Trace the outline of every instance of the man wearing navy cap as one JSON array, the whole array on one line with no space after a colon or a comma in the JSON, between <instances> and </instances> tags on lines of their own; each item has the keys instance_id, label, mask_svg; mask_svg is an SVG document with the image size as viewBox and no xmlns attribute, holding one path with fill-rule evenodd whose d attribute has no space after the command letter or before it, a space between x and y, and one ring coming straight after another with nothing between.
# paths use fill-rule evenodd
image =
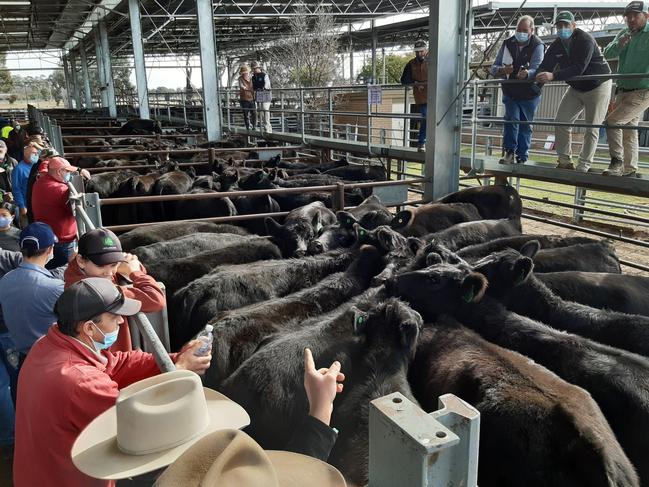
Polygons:
<instances>
[{"instance_id":1,"label":"man wearing navy cap","mask_svg":"<svg viewBox=\"0 0 649 487\"><path fill-rule=\"evenodd\" d=\"M23 261L16 269L6 274L0 281L0 304L6 325L19 353L19 368L33 344L40 338L57 319L54 313L54 305L64 289L64 282L53 275L45 266L52 257L54 244L58 241L50 226L44 223L37 222L27 226L20 234L20 244ZM15 397L15 385L12 385L12 393Z\"/></svg>"}]
</instances>

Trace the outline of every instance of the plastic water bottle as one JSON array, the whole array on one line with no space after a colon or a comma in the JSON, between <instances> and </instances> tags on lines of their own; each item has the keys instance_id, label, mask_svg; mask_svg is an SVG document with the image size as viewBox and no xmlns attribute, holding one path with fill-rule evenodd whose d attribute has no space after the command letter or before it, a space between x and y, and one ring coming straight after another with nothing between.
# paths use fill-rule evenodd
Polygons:
<instances>
[{"instance_id":1,"label":"plastic water bottle","mask_svg":"<svg viewBox=\"0 0 649 487\"><path fill-rule=\"evenodd\" d=\"M212 344L213 338L213 325L206 325L204 330L200 332L196 338L204 343L194 352L194 356L203 356L208 354L210 350Z\"/></svg>"}]
</instances>

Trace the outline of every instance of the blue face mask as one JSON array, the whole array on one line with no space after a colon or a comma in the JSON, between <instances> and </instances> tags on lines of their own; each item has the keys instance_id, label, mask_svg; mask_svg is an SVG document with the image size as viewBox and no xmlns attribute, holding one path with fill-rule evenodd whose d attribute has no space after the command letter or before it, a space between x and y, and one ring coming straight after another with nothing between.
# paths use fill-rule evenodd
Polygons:
<instances>
[{"instance_id":1,"label":"blue face mask","mask_svg":"<svg viewBox=\"0 0 649 487\"><path fill-rule=\"evenodd\" d=\"M63 181L66 183L68 183L71 179L71 173L66 171L63 177Z\"/></svg>"},{"instance_id":2,"label":"blue face mask","mask_svg":"<svg viewBox=\"0 0 649 487\"><path fill-rule=\"evenodd\" d=\"M118 337L119 331L119 326L114 332L106 333L102 332L102 331L93 321L93 325L97 328L104 338L104 343L97 342L93 340L93 344L95 348L98 352L102 350L107 349L115 343Z\"/></svg>"},{"instance_id":3,"label":"blue face mask","mask_svg":"<svg viewBox=\"0 0 649 487\"><path fill-rule=\"evenodd\" d=\"M38 162L38 155L36 154L31 154L30 157L30 161L33 165L34 164Z\"/></svg>"},{"instance_id":4,"label":"blue face mask","mask_svg":"<svg viewBox=\"0 0 649 487\"><path fill-rule=\"evenodd\" d=\"M1 217L0 218L0 228L4 228L10 226L13 220L13 219L9 217L5 217L3 216Z\"/></svg>"},{"instance_id":5,"label":"blue face mask","mask_svg":"<svg viewBox=\"0 0 649 487\"><path fill-rule=\"evenodd\" d=\"M525 32L517 32L516 31L515 36L518 42L522 43L526 43L529 39L529 33Z\"/></svg>"},{"instance_id":6,"label":"blue face mask","mask_svg":"<svg viewBox=\"0 0 649 487\"><path fill-rule=\"evenodd\" d=\"M560 39L565 40L569 39L572 35L572 30L569 28L561 28L557 30L557 34Z\"/></svg>"}]
</instances>

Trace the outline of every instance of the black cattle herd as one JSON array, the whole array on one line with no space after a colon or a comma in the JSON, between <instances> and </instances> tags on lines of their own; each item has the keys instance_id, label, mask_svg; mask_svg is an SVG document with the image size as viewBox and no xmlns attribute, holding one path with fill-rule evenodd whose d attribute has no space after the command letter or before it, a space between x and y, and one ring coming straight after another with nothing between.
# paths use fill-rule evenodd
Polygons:
<instances>
[{"instance_id":1,"label":"black cattle herd","mask_svg":"<svg viewBox=\"0 0 649 487\"><path fill-rule=\"evenodd\" d=\"M649 278L623 275L612 242L580 237L523 234L521 198L510 186L488 186L461 190L436 202L393 213L368 191L348 191L344 197L351 210L332 213L331 195L322 192L129 205L103 208L104 224L170 220L120 234L124 249L137 255L152 275L166 285L172 349L176 350L208 324L214 325L213 361L203 380L241 404L251 414L250 434L266 448L282 449L308 408L303 385L303 349L310 346L318 365L339 361L346 376L344 392L336 399L332 423L341 433L329 460L354 484L363 485L368 481L368 402L397 390L428 411L436 410L438 396L452 392L477 408L481 414L479 481L480 487L631 487L649 484ZM326 185L341 182L387 179L383 168L355 166L344 160L315 164L282 161L279 157L252 165L234 162L251 156L234 152L229 157L183 170L174 162L157 160L158 168L151 172L124 170L96 174L86 188L105 197L195 193ZM268 218L235 225L171 220L288 211L286 218ZM127 159L106 165L132 165L135 161ZM199 153L191 162L205 162L207 155Z\"/></svg>"}]
</instances>

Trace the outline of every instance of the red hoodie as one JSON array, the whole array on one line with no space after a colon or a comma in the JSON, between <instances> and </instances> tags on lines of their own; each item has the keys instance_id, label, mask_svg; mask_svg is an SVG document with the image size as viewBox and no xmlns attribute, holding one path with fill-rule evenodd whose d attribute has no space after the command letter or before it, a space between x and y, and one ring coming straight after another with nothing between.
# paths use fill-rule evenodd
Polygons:
<instances>
[{"instance_id":1,"label":"red hoodie","mask_svg":"<svg viewBox=\"0 0 649 487\"><path fill-rule=\"evenodd\" d=\"M76 221L69 203L69 189L66 184L58 181L48 174L42 174L35 182L32 190L31 203L34 221L43 222L49 224L60 243L68 243L77 239L77 226Z\"/></svg>"},{"instance_id":2,"label":"red hoodie","mask_svg":"<svg viewBox=\"0 0 649 487\"><path fill-rule=\"evenodd\" d=\"M111 487L116 484L112 481L94 479L80 472L74 465L71 458L71 449L78 435L96 417L114 405L121 389L135 382L160 373L153 355L139 351L111 353L103 350L100 355L79 341L60 332L57 325L53 325L45 336L38 340L31 349L20 372L17 403L15 445L13 471L14 487L58 486L73 487ZM177 360L174 353L172 360Z\"/></svg>"},{"instance_id":3,"label":"red hoodie","mask_svg":"<svg viewBox=\"0 0 649 487\"><path fill-rule=\"evenodd\" d=\"M129 278L133 283L132 287L119 286L123 292L125 297L137 300L142 303L141 311L145 313L157 312L163 309L166 305L166 301L163 292L158 285L154 278L146 274L146 270L141 263L141 271L137 271L130 274ZM116 352L120 351L124 352L132 350L132 345L130 332L127 319L125 316L124 321L120 326L117 341L108 349L112 352ZM72 259L67 268L64 274L65 288L67 288L76 282L87 277L81 270L78 265L76 259ZM113 282L117 285L118 283L115 275Z\"/></svg>"}]
</instances>

